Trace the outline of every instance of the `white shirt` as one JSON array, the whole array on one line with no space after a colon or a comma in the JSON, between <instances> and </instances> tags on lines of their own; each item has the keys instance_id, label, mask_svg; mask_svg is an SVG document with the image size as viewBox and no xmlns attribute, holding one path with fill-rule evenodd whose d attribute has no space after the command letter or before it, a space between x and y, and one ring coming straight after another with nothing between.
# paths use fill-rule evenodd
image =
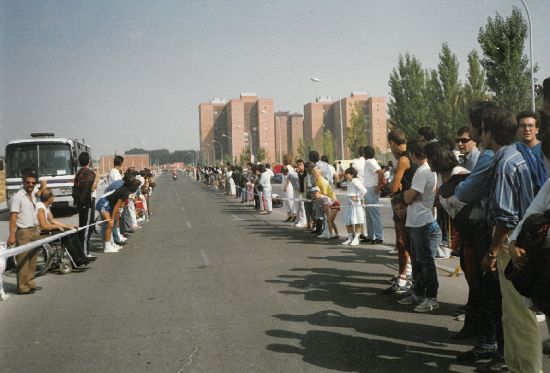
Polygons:
<instances>
[{"instance_id":1,"label":"white shirt","mask_svg":"<svg viewBox=\"0 0 550 373\"><path fill-rule=\"evenodd\" d=\"M366 161L364 157L359 157L361 158L357 158L352 161L351 166L357 170L357 174L360 179L364 181L365 177L365 161Z\"/></svg>"},{"instance_id":2,"label":"white shirt","mask_svg":"<svg viewBox=\"0 0 550 373\"><path fill-rule=\"evenodd\" d=\"M10 212L14 212L17 213L16 227L20 228L30 228L38 226L38 223L35 210L37 202L34 190L29 198L27 193L24 189L20 189L11 199L10 206Z\"/></svg>"},{"instance_id":3,"label":"white shirt","mask_svg":"<svg viewBox=\"0 0 550 373\"><path fill-rule=\"evenodd\" d=\"M47 220L50 213L51 213L50 208L46 207L44 203L42 202L37 202L36 206L36 210L37 220L38 222L38 212L40 209L44 209L45 211L45 216L46 220Z\"/></svg>"},{"instance_id":4,"label":"white shirt","mask_svg":"<svg viewBox=\"0 0 550 373\"><path fill-rule=\"evenodd\" d=\"M381 169L381 168L376 159L372 158L365 160L364 166L364 184L366 188L375 187L378 185L378 176L377 171Z\"/></svg>"},{"instance_id":5,"label":"white shirt","mask_svg":"<svg viewBox=\"0 0 550 373\"><path fill-rule=\"evenodd\" d=\"M361 204L361 201L367 192L367 191L362 181L358 178L353 178L348 184L347 186L346 193L347 196L354 197L352 196L358 197L359 201L359 204Z\"/></svg>"},{"instance_id":6,"label":"white shirt","mask_svg":"<svg viewBox=\"0 0 550 373\"><path fill-rule=\"evenodd\" d=\"M113 168L109 173L107 178L107 182L109 186L111 184L115 181L123 179L122 178L122 176L119 170L115 168Z\"/></svg>"},{"instance_id":7,"label":"white shirt","mask_svg":"<svg viewBox=\"0 0 550 373\"><path fill-rule=\"evenodd\" d=\"M411 188L420 193L422 195L407 207L406 227L411 227L418 228L430 223L434 220L433 209L436 191L437 176L435 172L432 172L427 162L417 169L413 177Z\"/></svg>"}]
</instances>

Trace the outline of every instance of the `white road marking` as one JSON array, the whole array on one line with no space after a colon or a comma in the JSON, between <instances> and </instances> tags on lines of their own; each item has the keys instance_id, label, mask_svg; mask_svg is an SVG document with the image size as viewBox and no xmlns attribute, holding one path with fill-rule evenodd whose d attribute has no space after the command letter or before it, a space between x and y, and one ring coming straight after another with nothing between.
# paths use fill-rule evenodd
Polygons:
<instances>
[{"instance_id":1,"label":"white road marking","mask_svg":"<svg viewBox=\"0 0 550 373\"><path fill-rule=\"evenodd\" d=\"M239 216L233 215L232 214L233 220L238 221L243 221L244 219L237 217Z\"/></svg>"},{"instance_id":2,"label":"white road marking","mask_svg":"<svg viewBox=\"0 0 550 373\"><path fill-rule=\"evenodd\" d=\"M210 263L206 254L204 251L204 250L201 249L200 252L202 258L205 265L206 266L210 266Z\"/></svg>"},{"instance_id":3,"label":"white road marking","mask_svg":"<svg viewBox=\"0 0 550 373\"><path fill-rule=\"evenodd\" d=\"M186 222L189 229L193 228L192 227L192 226L189 220L186 221L188 222Z\"/></svg>"}]
</instances>

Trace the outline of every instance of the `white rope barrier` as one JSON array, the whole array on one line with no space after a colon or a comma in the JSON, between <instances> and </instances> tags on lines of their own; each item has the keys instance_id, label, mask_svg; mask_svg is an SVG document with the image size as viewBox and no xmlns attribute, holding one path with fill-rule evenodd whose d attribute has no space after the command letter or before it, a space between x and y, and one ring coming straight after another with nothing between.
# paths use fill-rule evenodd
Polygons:
<instances>
[{"instance_id":1,"label":"white rope barrier","mask_svg":"<svg viewBox=\"0 0 550 373\"><path fill-rule=\"evenodd\" d=\"M3 251L2 249L0 252L0 258L8 258L19 254L36 248L41 246L45 244L59 239L66 236L77 233L79 231L91 226L97 225L107 221L108 220L103 220L91 224L86 226L79 227L79 228L61 232L57 234L35 241ZM0 242L0 245L7 248L6 242Z\"/></svg>"}]
</instances>

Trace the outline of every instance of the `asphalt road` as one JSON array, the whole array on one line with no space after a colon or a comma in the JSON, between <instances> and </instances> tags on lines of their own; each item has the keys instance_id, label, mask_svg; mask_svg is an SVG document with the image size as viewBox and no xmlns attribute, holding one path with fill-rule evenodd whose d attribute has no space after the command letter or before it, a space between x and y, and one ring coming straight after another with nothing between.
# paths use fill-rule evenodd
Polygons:
<instances>
[{"instance_id":1,"label":"asphalt road","mask_svg":"<svg viewBox=\"0 0 550 373\"><path fill-rule=\"evenodd\" d=\"M470 344L450 344L449 337L463 325L454 319L456 307L466 301L465 280L440 272L440 309L431 315L415 314L410 306L398 305L394 296L379 294L396 268L396 257L387 255L387 248L378 246L345 247L329 243L285 225L280 210L269 216L258 215L250 208L187 178L174 182L166 176L160 176L153 199L154 215L142 230L132 235L124 250L116 254L101 254L99 238L93 240L100 257L87 272L64 275L49 274L37 280L43 290L28 296L16 296L13 275L4 276L4 286L12 295L8 302L0 302L0 372L321 372L325 371L396 372L472 372L474 367L455 364L456 353L470 348ZM550 371L550 359L545 357L545 368Z\"/></svg>"}]
</instances>

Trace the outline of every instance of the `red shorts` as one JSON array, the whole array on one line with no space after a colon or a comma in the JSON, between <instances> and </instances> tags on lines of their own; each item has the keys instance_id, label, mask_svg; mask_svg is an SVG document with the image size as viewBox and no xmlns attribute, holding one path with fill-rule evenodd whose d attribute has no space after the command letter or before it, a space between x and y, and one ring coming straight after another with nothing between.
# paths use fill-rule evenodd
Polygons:
<instances>
[{"instance_id":1,"label":"red shorts","mask_svg":"<svg viewBox=\"0 0 550 373\"><path fill-rule=\"evenodd\" d=\"M328 207L331 209L335 209L336 211L340 211L340 205L339 201L335 201Z\"/></svg>"}]
</instances>

